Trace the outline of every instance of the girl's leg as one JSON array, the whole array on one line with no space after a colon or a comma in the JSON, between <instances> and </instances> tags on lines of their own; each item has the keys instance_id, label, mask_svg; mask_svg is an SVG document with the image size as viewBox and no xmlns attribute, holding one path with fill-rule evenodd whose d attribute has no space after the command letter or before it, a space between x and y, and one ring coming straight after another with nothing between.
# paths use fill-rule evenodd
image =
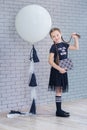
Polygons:
<instances>
[{"instance_id":1,"label":"girl's leg","mask_svg":"<svg viewBox=\"0 0 87 130\"><path fill-rule=\"evenodd\" d=\"M61 100L62 94L62 88L60 87L56 87L56 94L55 98L56 102L56 110L57 108L56 112L56 116L65 117L69 117L70 116L68 112L66 112L61 109L61 105L62 99Z\"/></svg>"}]
</instances>

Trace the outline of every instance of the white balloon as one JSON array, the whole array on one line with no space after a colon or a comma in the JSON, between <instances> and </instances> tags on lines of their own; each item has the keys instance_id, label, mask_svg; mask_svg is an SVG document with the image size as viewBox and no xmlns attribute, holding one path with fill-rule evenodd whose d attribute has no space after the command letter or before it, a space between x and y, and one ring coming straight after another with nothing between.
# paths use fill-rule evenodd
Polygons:
<instances>
[{"instance_id":1,"label":"white balloon","mask_svg":"<svg viewBox=\"0 0 87 130\"><path fill-rule=\"evenodd\" d=\"M24 40L32 43L42 40L44 38L45 38L49 31L51 27L52 21L51 23L51 18L49 12L44 8L38 5L29 5L25 7L20 10L16 17L15 23L16 29L18 33Z\"/></svg>"}]
</instances>

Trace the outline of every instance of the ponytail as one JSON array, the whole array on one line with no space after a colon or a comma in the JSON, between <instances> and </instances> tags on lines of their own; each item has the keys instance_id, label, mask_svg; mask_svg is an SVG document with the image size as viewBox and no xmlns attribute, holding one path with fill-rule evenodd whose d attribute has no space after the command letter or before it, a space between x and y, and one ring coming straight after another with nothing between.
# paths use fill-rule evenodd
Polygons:
<instances>
[{"instance_id":1,"label":"ponytail","mask_svg":"<svg viewBox=\"0 0 87 130\"><path fill-rule=\"evenodd\" d=\"M69 40L69 41L66 42L63 38L61 35L61 37L62 41L66 43L70 43L72 39L72 35ZM80 35L78 34L74 34L79 38L80 38Z\"/></svg>"}]
</instances>

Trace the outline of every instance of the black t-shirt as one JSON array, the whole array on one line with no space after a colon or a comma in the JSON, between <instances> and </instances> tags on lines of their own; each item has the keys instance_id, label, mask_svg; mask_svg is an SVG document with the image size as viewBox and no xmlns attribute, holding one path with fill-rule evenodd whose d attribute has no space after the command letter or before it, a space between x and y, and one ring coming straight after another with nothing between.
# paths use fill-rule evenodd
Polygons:
<instances>
[{"instance_id":1,"label":"black t-shirt","mask_svg":"<svg viewBox=\"0 0 87 130\"><path fill-rule=\"evenodd\" d=\"M52 45L50 49L50 53L54 53L54 62L58 52L59 58L60 60L65 59L68 57L68 50L69 44L62 42L61 43L55 44Z\"/></svg>"}]
</instances>

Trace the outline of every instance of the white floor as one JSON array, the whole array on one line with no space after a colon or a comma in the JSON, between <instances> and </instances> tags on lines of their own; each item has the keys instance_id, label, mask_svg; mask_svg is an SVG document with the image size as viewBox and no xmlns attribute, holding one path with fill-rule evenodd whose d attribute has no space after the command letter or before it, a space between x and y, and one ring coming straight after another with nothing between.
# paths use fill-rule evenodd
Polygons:
<instances>
[{"instance_id":1,"label":"white floor","mask_svg":"<svg viewBox=\"0 0 87 130\"><path fill-rule=\"evenodd\" d=\"M87 130L87 99L79 99L81 100L77 100L72 102L64 102L63 105L64 110L66 110L70 112L71 116L67 118L57 117L55 115L55 105L53 104L51 104L43 106L38 106L37 109L37 114L35 115L18 116L16 116L13 118L7 118L7 114L0 114L0 130Z\"/></svg>"}]
</instances>

